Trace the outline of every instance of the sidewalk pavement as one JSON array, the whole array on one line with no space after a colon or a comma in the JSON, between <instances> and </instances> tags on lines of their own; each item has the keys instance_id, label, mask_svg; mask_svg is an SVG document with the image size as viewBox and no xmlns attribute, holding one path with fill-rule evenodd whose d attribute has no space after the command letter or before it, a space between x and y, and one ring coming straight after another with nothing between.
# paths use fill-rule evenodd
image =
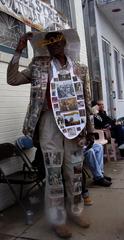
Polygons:
<instances>
[{"instance_id":1,"label":"sidewalk pavement","mask_svg":"<svg viewBox=\"0 0 124 240\"><path fill-rule=\"evenodd\" d=\"M91 184L89 190L94 203L93 206L87 207L84 208L84 214L88 216L91 220L91 227L88 229L83 229L70 222L69 223L72 230L73 235L71 240L124 240L124 160L119 161L107 163L105 167L107 175L111 176L113 180L113 184L109 188L99 187L93 187ZM57 240L59 239L52 230L46 223L44 214L43 193L42 198L38 195L30 197L30 201L32 204L34 212L33 225L25 225L25 217L22 213L20 207L17 205L6 210L0 214L0 240L53 240L51 239Z\"/></svg>"}]
</instances>

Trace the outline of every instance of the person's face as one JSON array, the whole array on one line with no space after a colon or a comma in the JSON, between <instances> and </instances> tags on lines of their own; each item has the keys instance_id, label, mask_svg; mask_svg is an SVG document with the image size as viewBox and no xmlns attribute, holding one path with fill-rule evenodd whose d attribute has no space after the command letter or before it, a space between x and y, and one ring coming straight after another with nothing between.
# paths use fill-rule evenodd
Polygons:
<instances>
[{"instance_id":1,"label":"person's face","mask_svg":"<svg viewBox=\"0 0 124 240\"><path fill-rule=\"evenodd\" d=\"M104 111L104 105L103 101L98 101L98 103L97 103L99 107L100 112L101 111Z\"/></svg>"},{"instance_id":2,"label":"person's face","mask_svg":"<svg viewBox=\"0 0 124 240\"><path fill-rule=\"evenodd\" d=\"M47 40L51 42L51 43L47 45L48 50L51 56L53 57L55 56L64 54L64 48L66 44L65 39L63 35L59 35L59 38L58 38L57 34L56 36L51 34L51 36ZM57 39L61 39L59 40Z\"/></svg>"}]
</instances>

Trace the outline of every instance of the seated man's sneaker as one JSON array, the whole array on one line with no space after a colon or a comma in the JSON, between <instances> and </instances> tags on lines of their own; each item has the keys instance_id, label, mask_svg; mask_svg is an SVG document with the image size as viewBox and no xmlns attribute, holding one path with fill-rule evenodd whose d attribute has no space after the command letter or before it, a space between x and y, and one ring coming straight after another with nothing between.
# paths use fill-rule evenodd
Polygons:
<instances>
[{"instance_id":1,"label":"seated man's sneaker","mask_svg":"<svg viewBox=\"0 0 124 240\"><path fill-rule=\"evenodd\" d=\"M100 178L94 181L95 186L96 185L107 187L109 187L112 183L104 178Z\"/></svg>"},{"instance_id":2,"label":"seated man's sneaker","mask_svg":"<svg viewBox=\"0 0 124 240\"><path fill-rule=\"evenodd\" d=\"M69 226L65 224L60 224L62 225L53 225L53 228L56 234L61 238L71 238L72 236L72 232L70 230Z\"/></svg>"},{"instance_id":3,"label":"seated man's sneaker","mask_svg":"<svg viewBox=\"0 0 124 240\"><path fill-rule=\"evenodd\" d=\"M84 197L83 198L85 207L86 206L91 206L93 203L92 199L88 196Z\"/></svg>"},{"instance_id":4,"label":"seated man's sneaker","mask_svg":"<svg viewBox=\"0 0 124 240\"><path fill-rule=\"evenodd\" d=\"M72 216L71 215L71 219L74 223L83 228L89 228L90 227L90 223L89 220L84 218L83 214L79 215L81 216L74 216L76 215Z\"/></svg>"},{"instance_id":5,"label":"seated man's sneaker","mask_svg":"<svg viewBox=\"0 0 124 240\"><path fill-rule=\"evenodd\" d=\"M111 182L112 180L112 178L105 175L104 174L104 179L105 179Z\"/></svg>"}]
</instances>

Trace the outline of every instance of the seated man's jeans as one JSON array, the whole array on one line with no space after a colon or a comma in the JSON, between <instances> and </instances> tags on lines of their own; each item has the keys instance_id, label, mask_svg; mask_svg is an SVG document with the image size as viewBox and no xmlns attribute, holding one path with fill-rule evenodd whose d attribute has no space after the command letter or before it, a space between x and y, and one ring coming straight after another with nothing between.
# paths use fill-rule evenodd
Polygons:
<instances>
[{"instance_id":1,"label":"seated man's jeans","mask_svg":"<svg viewBox=\"0 0 124 240\"><path fill-rule=\"evenodd\" d=\"M84 163L85 161L85 163L89 168L92 173L93 176L95 180L99 179L99 178L103 177L104 172L103 161L103 146L100 144L96 144L94 143L92 147L92 148L83 151L85 158Z\"/></svg>"}]
</instances>

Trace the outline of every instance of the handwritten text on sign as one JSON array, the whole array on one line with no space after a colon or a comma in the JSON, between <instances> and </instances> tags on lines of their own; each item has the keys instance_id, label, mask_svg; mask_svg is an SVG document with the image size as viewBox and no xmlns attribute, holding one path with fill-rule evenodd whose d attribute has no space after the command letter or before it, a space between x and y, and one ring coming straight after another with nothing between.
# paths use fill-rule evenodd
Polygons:
<instances>
[{"instance_id":1,"label":"handwritten text on sign","mask_svg":"<svg viewBox=\"0 0 124 240\"><path fill-rule=\"evenodd\" d=\"M0 10L10 15L11 15L20 20L26 24L31 26L37 29L42 30L48 28L52 24L59 26L63 29L67 28L68 25L66 19L61 16L54 8L49 5L45 3L40 0L0 0Z\"/></svg>"}]
</instances>

